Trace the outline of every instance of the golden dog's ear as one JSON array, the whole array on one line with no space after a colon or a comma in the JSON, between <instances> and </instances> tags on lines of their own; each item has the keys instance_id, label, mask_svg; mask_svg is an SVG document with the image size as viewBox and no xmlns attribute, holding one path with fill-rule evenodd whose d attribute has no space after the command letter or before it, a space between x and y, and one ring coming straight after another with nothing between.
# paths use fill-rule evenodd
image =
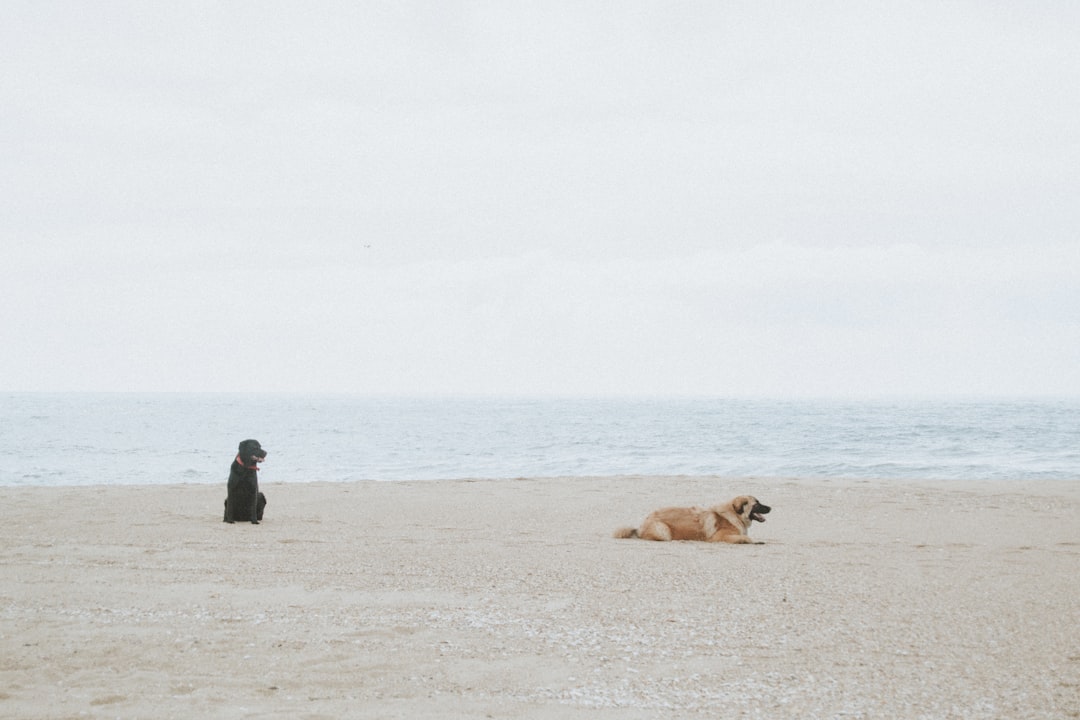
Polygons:
<instances>
[{"instance_id":1,"label":"golden dog's ear","mask_svg":"<svg viewBox=\"0 0 1080 720\"><path fill-rule=\"evenodd\" d=\"M743 512L748 501L746 497L739 497L734 500L733 508L737 514L741 515Z\"/></svg>"}]
</instances>

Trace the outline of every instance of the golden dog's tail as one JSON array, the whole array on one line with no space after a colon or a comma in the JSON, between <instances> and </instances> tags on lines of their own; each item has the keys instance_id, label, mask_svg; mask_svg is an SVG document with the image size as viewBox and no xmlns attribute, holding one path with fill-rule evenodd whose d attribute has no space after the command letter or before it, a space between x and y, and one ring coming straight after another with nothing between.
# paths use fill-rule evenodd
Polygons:
<instances>
[{"instance_id":1,"label":"golden dog's tail","mask_svg":"<svg viewBox=\"0 0 1080 720\"><path fill-rule=\"evenodd\" d=\"M639 534L637 528L629 527L623 527L616 530L613 534L613 538L621 539L638 538Z\"/></svg>"}]
</instances>

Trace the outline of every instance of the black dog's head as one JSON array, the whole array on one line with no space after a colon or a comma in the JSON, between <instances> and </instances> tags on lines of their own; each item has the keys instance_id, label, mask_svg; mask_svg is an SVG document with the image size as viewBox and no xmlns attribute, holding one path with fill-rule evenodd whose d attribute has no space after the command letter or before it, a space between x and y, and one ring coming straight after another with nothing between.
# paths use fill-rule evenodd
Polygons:
<instances>
[{"instance_id":1,"label":"black dog's head","mask_svg":"<svg viewBox=\"0 0 1080 720\"><path fill-rule=\"evenodd\" d=\"M263 449L258 441L253 439L249 439L241 442L240 441L238 455L244 465L253 465L265 459L267 452Z\"/></svg>"}]
</instances>

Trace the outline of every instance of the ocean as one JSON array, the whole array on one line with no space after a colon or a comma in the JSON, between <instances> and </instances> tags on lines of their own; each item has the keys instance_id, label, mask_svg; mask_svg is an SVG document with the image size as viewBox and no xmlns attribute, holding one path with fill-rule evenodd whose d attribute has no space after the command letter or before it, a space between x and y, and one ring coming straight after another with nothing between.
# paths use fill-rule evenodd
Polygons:
<instances>
[{"instance_id":1,"label":"ocean","mask_svg":"<svg viewBox=\"0 0 1080 720\"><path fill-rule=\"evenodd\" d=\"M260 474L263 482L283 482L631 475L706 475L772 477L864 477L934 480L967 479L1080 479L1080 400L858 401L706 399L645 399L407 398L274 394L66 394L0 393L0 485L59 485L224 483L239 440L257 438L270 453Z\"/></svg>"}]
</instances>

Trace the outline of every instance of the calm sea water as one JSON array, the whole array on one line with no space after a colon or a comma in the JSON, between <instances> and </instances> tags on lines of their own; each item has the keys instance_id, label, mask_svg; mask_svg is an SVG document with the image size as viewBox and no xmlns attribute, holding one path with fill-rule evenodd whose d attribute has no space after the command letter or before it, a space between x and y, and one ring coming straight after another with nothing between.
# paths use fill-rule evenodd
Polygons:
<instances>
[{"instance_id":1,"label":"calm sea water","mask_svg":"<svg viewBox=\"0 0 1080 720\"><path fill-rule=\"evenodd\" d=\"M1080 400L855 402L698 399L670 400L582 399L414 399L341 396L154 394L0 394L0 485L56 485L189 483L224 483L238 441L252 436L270 451L261 476L264 482L585 476L623 474L916 478L923 479L1080 479Z\"/></svg>"}]
</instances>

